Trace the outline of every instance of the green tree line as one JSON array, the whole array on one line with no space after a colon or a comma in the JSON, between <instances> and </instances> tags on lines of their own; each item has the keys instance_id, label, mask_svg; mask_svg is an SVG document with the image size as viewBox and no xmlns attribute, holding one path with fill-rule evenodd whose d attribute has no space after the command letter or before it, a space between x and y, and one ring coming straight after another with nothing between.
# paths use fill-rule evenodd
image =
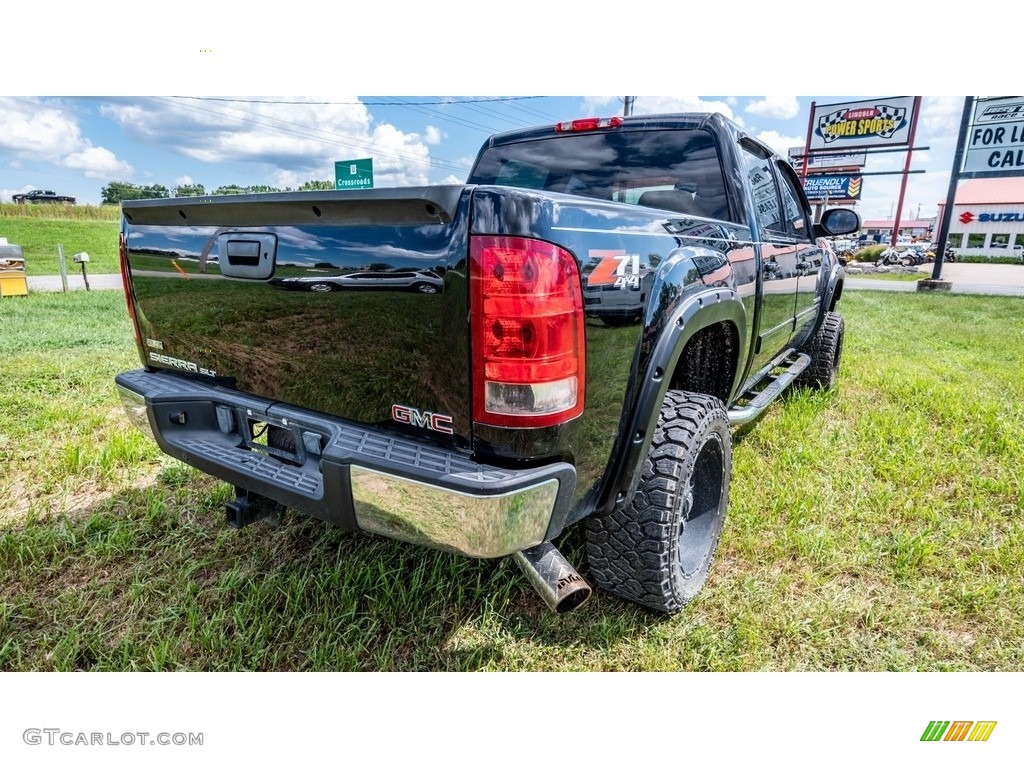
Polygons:
<instances>
[{"instance_id":1,"label":"green tree line","mask_svg":"<svg viewBox=\"0 0 1024 768\"><path fill-rule=\"evenodd\" d=\"M296 189L288 187L283 189L265 185L231 185L221 186L208 192L203 184L195 184L181 185L169 188L161 184L139 185L126 182L110 182L101 189L101 204L118 204L125 200L214 195L227 195L278 192L334 190L334 183L328 180L309 180Z\"/></svg>"}]
</instances>

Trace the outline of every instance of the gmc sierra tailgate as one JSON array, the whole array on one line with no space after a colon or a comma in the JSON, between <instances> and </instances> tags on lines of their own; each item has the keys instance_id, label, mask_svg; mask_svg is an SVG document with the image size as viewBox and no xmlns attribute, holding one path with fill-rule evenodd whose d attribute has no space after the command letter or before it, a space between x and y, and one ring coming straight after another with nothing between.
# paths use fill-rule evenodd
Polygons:
<instances>
[{"instance_id":1,"label":"gmc sierra tailgate","mask_svg":"<svg viewBox=\"0 0 1024 768\"><path fill-rule=\"evenodd\" d=\"M466 264L469 190L459 186L136 201L122 203L126 269L139 328L140 351L147 368L168 370L204 382L360 423L432 431L438 439L461 443L470 439Z\"/></svg>"}]
</instances>

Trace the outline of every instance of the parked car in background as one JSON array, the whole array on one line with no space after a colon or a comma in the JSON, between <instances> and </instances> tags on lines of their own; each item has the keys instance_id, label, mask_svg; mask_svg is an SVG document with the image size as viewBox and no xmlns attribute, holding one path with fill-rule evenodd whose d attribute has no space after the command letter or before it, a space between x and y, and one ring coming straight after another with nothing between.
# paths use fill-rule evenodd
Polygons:
<instances>
[{"instance_id":1,"label":"parked car in background","mask_svg":"<svg viewBox=\"0 0 1024 768\"><path fill-rule=\"evenodd\" d=\"M396 270L394 271L364 271L318 277L298 277L273 279L270 283L278 287L322 293L346 289L409 290L427 294L437 294L443 285L443 279L435 272L428 270Z\"/></svg>"},{"instance_id":2,"label":"parked car in background","mask_svg":"<svg viewBox=\"0 0 1024 768\"><path fill-rule=\"evenodd\" d=\"M73 196L57 195L53 190L32 190L28 192L16 194L12 196L13 202L17 204L38 203L52 203L75 204L77 199Z\"/></svg>"}]
</instances>

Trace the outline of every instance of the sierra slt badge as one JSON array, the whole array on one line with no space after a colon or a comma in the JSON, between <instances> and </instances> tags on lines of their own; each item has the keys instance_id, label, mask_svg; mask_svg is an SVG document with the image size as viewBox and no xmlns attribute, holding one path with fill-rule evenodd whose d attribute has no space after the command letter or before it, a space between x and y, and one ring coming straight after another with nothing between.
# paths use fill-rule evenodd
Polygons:
<instances>
[{"instance_id":1,"label":"sierra slt badge","mask_svg":"<svg viewBox=\"0 0 1024 768\"><path fill-rule=\"evenodd\" d=\"M212 377L216 377L215 371L198 366L195 362L180 359L161 354L151 351L149 354L150 361L164 366L172 367L176 369Z\"/></svg>"}]
</instances>

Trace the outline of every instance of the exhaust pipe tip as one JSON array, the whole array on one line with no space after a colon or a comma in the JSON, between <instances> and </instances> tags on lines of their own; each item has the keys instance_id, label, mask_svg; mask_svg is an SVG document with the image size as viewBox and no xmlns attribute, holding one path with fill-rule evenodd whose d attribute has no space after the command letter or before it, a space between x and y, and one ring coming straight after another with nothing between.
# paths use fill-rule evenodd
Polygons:
<instances>
[{"instance_id":1,"label":"exhaust pipe tip","mask_svg":"<svg viewBox=\"0 0 1024 768\"><path fill-rule=\"evenodd\" d=\"M557 614L567 613L581 607L592 595L592 588L578 573L563 555L549 542L543 542L537 546L514 553L513 557L549 608Z\"/></svg>"}]
</instances>

